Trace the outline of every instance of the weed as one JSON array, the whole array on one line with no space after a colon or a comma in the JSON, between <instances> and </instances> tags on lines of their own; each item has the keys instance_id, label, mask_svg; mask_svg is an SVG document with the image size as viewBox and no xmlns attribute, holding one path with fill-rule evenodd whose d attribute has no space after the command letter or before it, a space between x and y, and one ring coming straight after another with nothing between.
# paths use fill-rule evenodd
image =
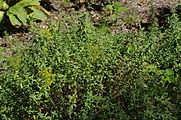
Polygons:
<instances>
[{"instance_id":1,"label":"weed","mask_svg":"<svg viewBox=\"0 0 181 120\"><path fill-rule=\"evenodd\" d=\"M79 21L67 28L65 33L61 31L65 30L61 26L61 22L50 21L50 26L47 30L39 27L32 28L32 32L36 37L28 39L33 42L28 49L23 49L13 58L4 58L8 65L13 67L8 71L2 70L0 76L0 119L73 119L77 120L112 119L139 119L143 120L152 119L180 119L180 103L181 99L180 94L181 90L180 77L180 39L181 35L178 30L181 23L175 13L168 20L170 25L163 33L156 22L149 28L149 32L139 31L137 36L128 33L120 32L114 35L110 33L109 29L105 27L95 28L90 21L87 12L83 16L79 17Z\"/></svg>"}]
</instances>

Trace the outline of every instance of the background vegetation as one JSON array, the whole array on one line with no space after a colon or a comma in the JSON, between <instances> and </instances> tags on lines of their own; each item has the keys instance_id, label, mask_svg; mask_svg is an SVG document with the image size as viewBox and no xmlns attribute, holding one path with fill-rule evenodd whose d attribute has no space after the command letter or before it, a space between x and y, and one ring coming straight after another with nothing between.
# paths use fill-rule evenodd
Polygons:
<instances>
[{"instance_id":1,"label":"background vegetation","mask_svg":"<svg viewBox=\"0 0 181 120\"><path fill-rule=\"evenodd\" d=\"M48 27L42 27L35 23L34 27L29 29L29 34L34 37L26 37L27 43L20 44L15 38L9 38L9 41L16 41L11 48L14 53L10 56L4 55L7 49L0 47L1 54L0 61L1 68L0 73L0 119L5 120L22 120L20 119L35 120L65 120L69 119L74 120L93 120L97 119L104 120L146 120L151 119L176 120L181 119L181 78L180 74L181 70L181 45L181 36L180 29L181 23L177 13L173 12L167 19L167 25L163 29L158 25L156 17L146 31L144 28L134 33L123 32L118 30L113 33L109 26L103 26L95 27L91 21L88 12L84 12L84 14L78 15L74 14L68 17L60 17L57 21L53 20L48 21Z\"/></svg>"}]
</instances>

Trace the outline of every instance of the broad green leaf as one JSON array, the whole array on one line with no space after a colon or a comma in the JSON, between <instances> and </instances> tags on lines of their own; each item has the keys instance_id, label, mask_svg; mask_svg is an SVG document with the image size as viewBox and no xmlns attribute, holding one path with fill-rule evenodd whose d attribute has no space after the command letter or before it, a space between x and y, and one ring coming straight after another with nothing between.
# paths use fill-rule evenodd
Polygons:
<instances>
[{"instance_id":1,"label":"broad green leaf","mask_svg":"<svg viewBox=\"0 0 181 120\"><path fill-rule=\"evenodd\" d=\"M4 18L3 20L4 17L4 13L6 13L4 11L0 11L0 30L3 29L4 22Z\"/></svg>"},{"instance_id":2,"label":"broad green leaf","mask_svg":"<svg viewBox=\"0 0 181 120\"><path fill-rule=\"evenodd\" d=\"M7 3L5 2L4 2L1 9L3 10L7 10L9 7Z\"/></svg>"},{"instance_id":3,"label":"broad green leaf","mask_svg":"<svg viewBox=\"0 0 181 120\"><path fill-rule=\"evenodd\" d=\"M43 20L47 18L47 16L44 12L37 8L33 7L27 7L29 8L34 11L32 13L31 12L29 16L38 20Z\"/></svg>"},{"instance_id":4,"label":"broad green leaf","mask_svg":"<svg viewBox=\"0 0 181 120\"><path fill-rule=\"evenodd\" d=\"M0 4L1 4L5 1L2 0L0 0Z\"/></svg>"},{"instance_id":5,"label":"broad green leaf","mask_svg":"<svg viewBox=\"0 0 181 120\"><path fill-rule=\"evenodd\" d=\"M16 25L21 26L22 24L15 15L14 15L10 13L8 15L11 23L14 27Z\"/></svg>"},{"instance_id":6,"label":"broad green leaf","mask_svg":"<svg viewBox=\"0 0 181 120\"><path fill-rule=\"evenodd\" d=\"M27 16L27 12L25 8L23 7L13 6L15 7L11 7L9 10L9 12L17 16L19 20L24 24L22 25L27 25L27 18L26 20Z\"/></svg>"},{"instance_id":7,"label":"broad green leaf","mask_svg":"<svg viewBox=\"0 0 181 120\"><path fill-rule=\"evenodd\" d=\"M4 1L2 0L0 0L0 9L1 9Z\"/></svg>"},{"instance_id":8,"label":"broad green leaf","mask_svg":"<svg viewBox=\"0 0 181 120\"><path fill-rule=\"evenodd\" d=\"M27 12L25 8L26 7L32 5L40 5L39 1L37 0L25 0L18 2L18 3L11 7L10 6L9 12L17 16L19 20L24 24L22 25L27 25Z\"/></svg>"},{"instance_id":9,"label":"broad green leaf","mask_svg":"<svg viewBox=\"0 0 181 120\"><path fill-rule=\"evenodd\" d=\"M32 5L38 5L39 7L40 3L39 0L23 0L19 2L12 7L16 7L14 6L18 7L24 7Z\"/></svg>"},{"instance_id":10,"label":"broad green leaf","mask_svg":"<svg viewBox=\"0 0 181 120\"><path fill-rule=\"evenodd\" d=\"M7 12L7 16L9 17L10 21L12 24L13 25L19 25L19 26L23 25L27 25L28 19L28 17L31 17L39 20L43 20L47 18L48 17L46 16L51 14L41 6L40 5L40 1L42 0L20 0L20 1L15 4L16 5L11 6L8 11ZM0 8L4 7L2 8L4 9L8 9L7 7L10 7L4 4L4 6L1 4L0 4ZM5 3L4 2L3 0L0 0L0 3ZM30 8L33 11L28 11ZM29 6L29 9L28 8Z\"/></svg>"},{"instance_id":11,"label":"broad green leaf","mask_svg":"<svg viewBox=\"0 0 181 120\"><path fill-rule=\"evenodd\" d=\"M45 9L41 6L35 5L31 5L31 6L40 10L44 12L45 14L50 15L50 13Z\"/></svg>"},{"instance_id":12,"label":"broad green leaf","mask_svg":"<svg viewBox=\"0 0 181 120\"><path fill-rule=\"evenodd\" d=\"M0 24L3 19L5 11L4 13L4 11L0 11Z\"/></svg>"},{"instance_id":13,"label":"broad green leaf","mask_svg":"<svg viewBox=\"0 0 181 120\"><path fill-rule=\"evenodd\" d=\"M0 10L5 10L9 8L8 3L7 5L6 1L0 0Z\"/></svg>"}]
</instances>

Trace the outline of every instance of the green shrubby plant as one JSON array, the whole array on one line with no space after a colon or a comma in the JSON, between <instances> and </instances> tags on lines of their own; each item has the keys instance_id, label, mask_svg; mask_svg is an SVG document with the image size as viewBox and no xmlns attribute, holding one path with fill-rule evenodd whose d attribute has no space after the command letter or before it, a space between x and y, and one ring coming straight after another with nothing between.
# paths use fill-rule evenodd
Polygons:
<instances>
[{"instance_id":1,"label":"green shrubby plant","mask_svg":"<svg viewBox=\"0 0 181 120\"><path fill-rule=\"evenodd\" d=\"M128 62L125 63L131 65L132 71L128 77L134 76L134 78L129 78L129 81L124 82L123 84L128 83L128 86L131 82L133 84L128 93L131 93L132 99L129 109L136 113L135 111L138 110L139 116L145 116L142 118L136 118L139 119L158 119L156 118L165 119L179 119L178 112L176 110L180 109L175 103L175 101L179 101L180 98L175 99L175 95L172 96L173 88L179 89L180 85L178 85L180 77L179 72L180 68L178 68L179 62L175 61L179 61L180 51L179 44L180 34L177 27L180 26L180 21L178 21L177 17L174 13L169 21L170 25L169 29L167 29L163 34L157 25L153 25L155 26L150 27L150 31L148 35L141 34L141 38L133 38L132 43L128 46L134 46L134 52L129 53L131 56L127 56ZM173 39L172 37L177 34L177 36ZM146 111L141 113L140 111ZM144 103L144 101L147 102L149 103ZM135 61L131 63L130 61ZM176 91L173 93L177 93ZM175 23L172 22L175 21Z\"/></svg>"},{"instance_id":2,"label":"green shrubby plant","mask_svg":"<svg viewBox=\"0 0 181 120\"><path fill-rule=\"evenodd\" d=\"M128 10L128 8L121 7L121 3L117 1L115 2L114 2L111 4L105 5L104 9L105 7L105 12L101 15L103 18L102 22L101 23L97 23L101 25L98 26L105 26L116 25L117 21L117 18L119 18L119 13L124 12Z\"/></svg>"},{"instance_id":3,"label":"green shrubby plant","mask_svg":"<svg viewBox=\"0 0 181 120\"><path fill-rule=\"evenodd\" d=\"M90 21L87 12L78 22L64 32L65 25L61 22L50 21L49 28L44 28L36 27L31 29L35 37L28 39L32 41L30 47L22 49L22 52L16 52L13 58L4 58L9 68L1 72L0 77L0 119L73 119L77 120L112 119L124 120L129 119L139 119L143 120L152 119L180 119L180 103L181 99L180 94L181 90L180 77L180 35L178 28L181 24L176 15L174 13L169 19L169 27L163 33L156 23L150 27L148 34L140 30L136 35L120 32L117 34L111 34L110 29L106 27L99 28L95 28Z\"/></svg>"}]
</instances>

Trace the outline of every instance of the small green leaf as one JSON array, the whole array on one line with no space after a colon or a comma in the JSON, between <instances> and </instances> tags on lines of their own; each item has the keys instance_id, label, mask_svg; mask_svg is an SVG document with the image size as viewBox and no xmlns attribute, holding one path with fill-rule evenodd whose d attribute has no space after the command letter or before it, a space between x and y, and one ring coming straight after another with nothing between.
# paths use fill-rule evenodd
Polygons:
<instances>
[{"instance_id":1,"label":"small green leaf","mask_svg":"<svg viewBox=\"0 0 181 120\"><path fill-rule=\"evenodd\" d=\"M117 12L124 12L128 10L128 8L124 8L120 7L114 10Z\"/></svg>"},{"instance_id":2,"label":"small green leaf","mask_svg":"<svg viewBox=\"0 0 181 120\"><path fill-rule=\"evenodd\" d=\"M133 53L134 51L134 47L133 46L129 46L127 50L127 53Z\"/></svg>"},{"instance_id":3,"label":"small green leaf","mask_svg":"<svg viewBox=\"0 0 181 120\"><path fill-rule=\"evenodd\" d=\"M116 14L113 14L109 16L112 18L118 18L120 16Z\"/></svg>"},{"instance_id":4,"label":"small green leaf","mask_svg":"<svg viewBox=\"0 0 181 120\"><path fill-rule=\"evenodd\" d=\"M165 75L161 77L163 81L166 81L170 83L173 83L176 79L174 75L174 71L171 69L166 69L165 72L166 74Z\"/></svg>"},{"instance_id":5,"label":"small green leaf","mask_svg":"<svg viewBox=\"0 0 181 120\"><path fill-rule=\"evenodd\" d=\"M104 7L108 10L113 10L113 6L111 5L107 5Z\"/></svg>"},{"instance_id":6,"label":"small green leaf","mask_svg":"<svg viewBox=\"0 0 181 120\"><path fill-rule=\"evenodd\" d=\"M121 3L117 1L115 2L114 3L114 7L116 8L120 7Z\"/></svg>"},{"instance_id":7,"label":"small green leaf","mask_svg":"<svg viewBox=\"0 0 181 120\"><path fill-rule=\"evenodd\" d=\"M167 68L166 73L168 76L173 76L174 75L174 71L172 69L168 69Z\"/></svg>"}]
</instances>

